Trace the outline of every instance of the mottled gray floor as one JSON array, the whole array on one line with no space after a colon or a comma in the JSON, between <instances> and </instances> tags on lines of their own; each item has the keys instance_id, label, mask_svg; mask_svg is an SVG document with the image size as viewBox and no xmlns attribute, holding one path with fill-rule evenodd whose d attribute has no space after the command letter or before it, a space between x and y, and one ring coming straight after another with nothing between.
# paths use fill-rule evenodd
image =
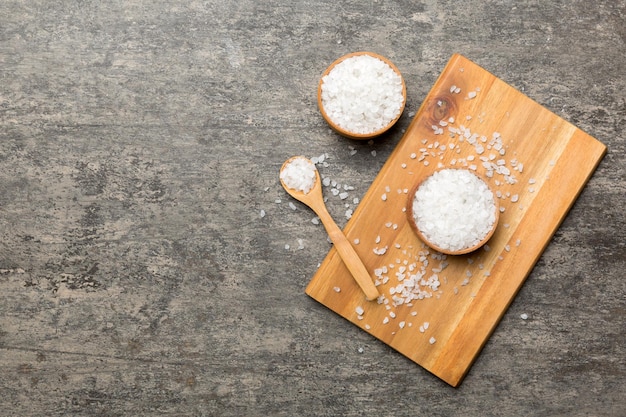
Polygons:
<instances>
[{"instance_id":1,"label":"mottled gray floor","mask_svg":"<svg viewBox=\"0 0 626 417\"><path fill-rule=\"evenodd\" d=\"M625 138L626 108L626 4L624 0L520 1L340 1L222 0L10 1L0 2L0 416L270 415L275 416L422 416L621 416L626 408L626 303ZM322 227L311 223L312 213L299 204L294 212L278 183L277 170L287 156L329 154L325 175L355 187L350 198L363 196L451 54L461 53L606 144L610 149L459 389L452 388L307 297L303 289L330 247ZM403 71L409 102L397 129L373 143L348 141L330 132L316 108L316 84L325 67L340 55L357 50L372 50L388 57ZM342 226L346 224L344 201L330 198L329 209Z\"/></svg>"}]
</instances>

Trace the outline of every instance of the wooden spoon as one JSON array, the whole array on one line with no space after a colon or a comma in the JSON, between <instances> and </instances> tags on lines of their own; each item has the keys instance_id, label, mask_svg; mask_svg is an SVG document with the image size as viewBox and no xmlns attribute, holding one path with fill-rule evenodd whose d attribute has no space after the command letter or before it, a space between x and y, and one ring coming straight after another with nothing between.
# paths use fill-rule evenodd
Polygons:
<instances>
[{"instance_id":1,"label":"wooden spoon","mask_svg":"<svg viewBox=\"0 0 626 417\"><path fill-rule=\"evenodd\" d=\"M365 294L367 300L374 300L379 296L379 292L373 282L369 273L352 246L330 215L323 200L321 180L318 172L316 168L315 173L315 182L313 188L307 193L288 187L281 178L281 183L284 188L292 197L308 206L315 212L322 222L335 248L357 283ZM314 166L312 162L306 158L301 156L295 156L285 161L281 168L281 173L290 162L297 158L302 158L306 160Z\"/></svg>"}]
</instances>

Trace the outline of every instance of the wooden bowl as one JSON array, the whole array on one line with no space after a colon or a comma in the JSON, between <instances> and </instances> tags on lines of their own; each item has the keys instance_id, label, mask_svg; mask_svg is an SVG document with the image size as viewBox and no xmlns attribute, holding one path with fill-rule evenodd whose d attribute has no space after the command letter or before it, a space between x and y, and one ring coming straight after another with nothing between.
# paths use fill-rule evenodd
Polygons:
<instances>
[{"instance_id":1,"label":"wooden bowl","mask_svg":"<svg viewBox=\"0 0 626 417\"><path fill-rule=\"evenodd\" d=\"M406 86L403 78L397 67L390 61L386 58L375 53L362 51L348 54L341 57L334 61L323 73L318 85L317 99L319 108L323 117L333 130L345 137L352 139L362 140L369 139L379 136L389 130L398 120L402 114L406 103ZM330 73L338 64L349 58L362 55L368 55L382 61L388 65L395 73L399 75L402 83L402 94L403 98L401 106L397 116L393 119L385 126L379 130L368 133L356 133L339 126L332 120L326 112L322 100L322 87L324 83L324 77Z\"/></svg>"},{"instance_id":2,"label":"wooden bowl","mask_svg":"<svg viewBox=\"0 0 626 417\"><path fill-rule=\"evenodd\" d=\"M439 246L428 239L420 229L416 222L413 210L413 204L415 195L422 184L436 172L441 170L437 170L422 179L416 184L412 188L408 195L406 208L406 212L409 224L413 230L422 241L431 248L441 253L449 255L463 255L474 251L486 244L493 235L497 227L500 212L497 200L496 195L487 182L473 171L467 170L466 171L474 175L485 183L494 196L494 206L495 218L492 226L489 232L475 245L457 250L446 249ZM446 169L459 169L457 168L443 168Z\"/></svg>"}]
</instances>

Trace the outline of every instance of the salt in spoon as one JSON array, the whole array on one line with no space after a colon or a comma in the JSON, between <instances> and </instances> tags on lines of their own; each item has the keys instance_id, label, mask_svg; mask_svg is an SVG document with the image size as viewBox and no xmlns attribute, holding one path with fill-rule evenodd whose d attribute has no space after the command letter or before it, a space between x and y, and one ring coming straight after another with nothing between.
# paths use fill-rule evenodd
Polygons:
<instances>
[{"instance_id":1,"label":"salt in spoon","mask_svg":"<svg viewBox=\"0 0 626 417\"><path fill-rule=\"evenodd\" d=\"M315 167L315 179L313 187L307 193L290 187L283 181L282 174L280 180L282 185L289 195L308 206L317 214L324 226L335 248L355 280L365 294L367 300L373 300L379 297L379 293L372 280L369 273L352 246L330 215L323 200L321 180L317 170ZM302 156L294 156L286 161L282 166L280 172L282 173L285 168L290 163L297 158L301 158L316 167L311 161Z\"/></svg>"}]
</instances>

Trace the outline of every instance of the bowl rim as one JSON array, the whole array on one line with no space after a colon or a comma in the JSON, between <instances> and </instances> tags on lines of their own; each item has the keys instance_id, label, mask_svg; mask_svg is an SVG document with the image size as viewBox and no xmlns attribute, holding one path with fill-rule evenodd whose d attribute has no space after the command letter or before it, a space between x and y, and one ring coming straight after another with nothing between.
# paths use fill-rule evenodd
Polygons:
<instances>
[{"instance_id":1,"label":"bowl rim","mask_svg":"<svg viewBox=\"0 0 626 417\"><path fill-rule=\"evenodd\" d=\"M406 210L407 219L411 228L422 242L431 248L441 253L448 255L464 255L476 251L487 243L495 233L499 222L500 209L495 193L489 183L484 177L469 169L463 168L442 167L431 171L431 172L423 177L417 182L412 187L407 195ZM435 173L444 170L464 170L474 175L485 183L493 195L495 216L493 226L483 239L473 246L454 251L442 248L430 241L421 231L417 225L413 212L413 202L417 191L422 184Z\"/></svg>"},{"instance_id":2,"label":"bowl rim","mask_svg":"<svg viewBox=\"0 0 626 417\"><path fill-rule=\"evenodd\" d=\"M404 78L398 68L387 58L374 52L364 51L359 51L346 54L340 57L331 63L322 74L318 82L317 97L318 107L323 117L332 129L343 136L353 139L370 139L381 135L390 129L399 119L402 115L405 108L407 99L406 86ZM324 77L330 73L335 66L349 58L363 55L368 55L373 57L379 59L391 67L394 72L399 75L402 85L402 92L403 100L398 115L393 119L384 127L376 131L367 133L354 133L339 126L329 117L324 108L322 100L322 86L324 82Z\"/></svg>"}]
</instances>

